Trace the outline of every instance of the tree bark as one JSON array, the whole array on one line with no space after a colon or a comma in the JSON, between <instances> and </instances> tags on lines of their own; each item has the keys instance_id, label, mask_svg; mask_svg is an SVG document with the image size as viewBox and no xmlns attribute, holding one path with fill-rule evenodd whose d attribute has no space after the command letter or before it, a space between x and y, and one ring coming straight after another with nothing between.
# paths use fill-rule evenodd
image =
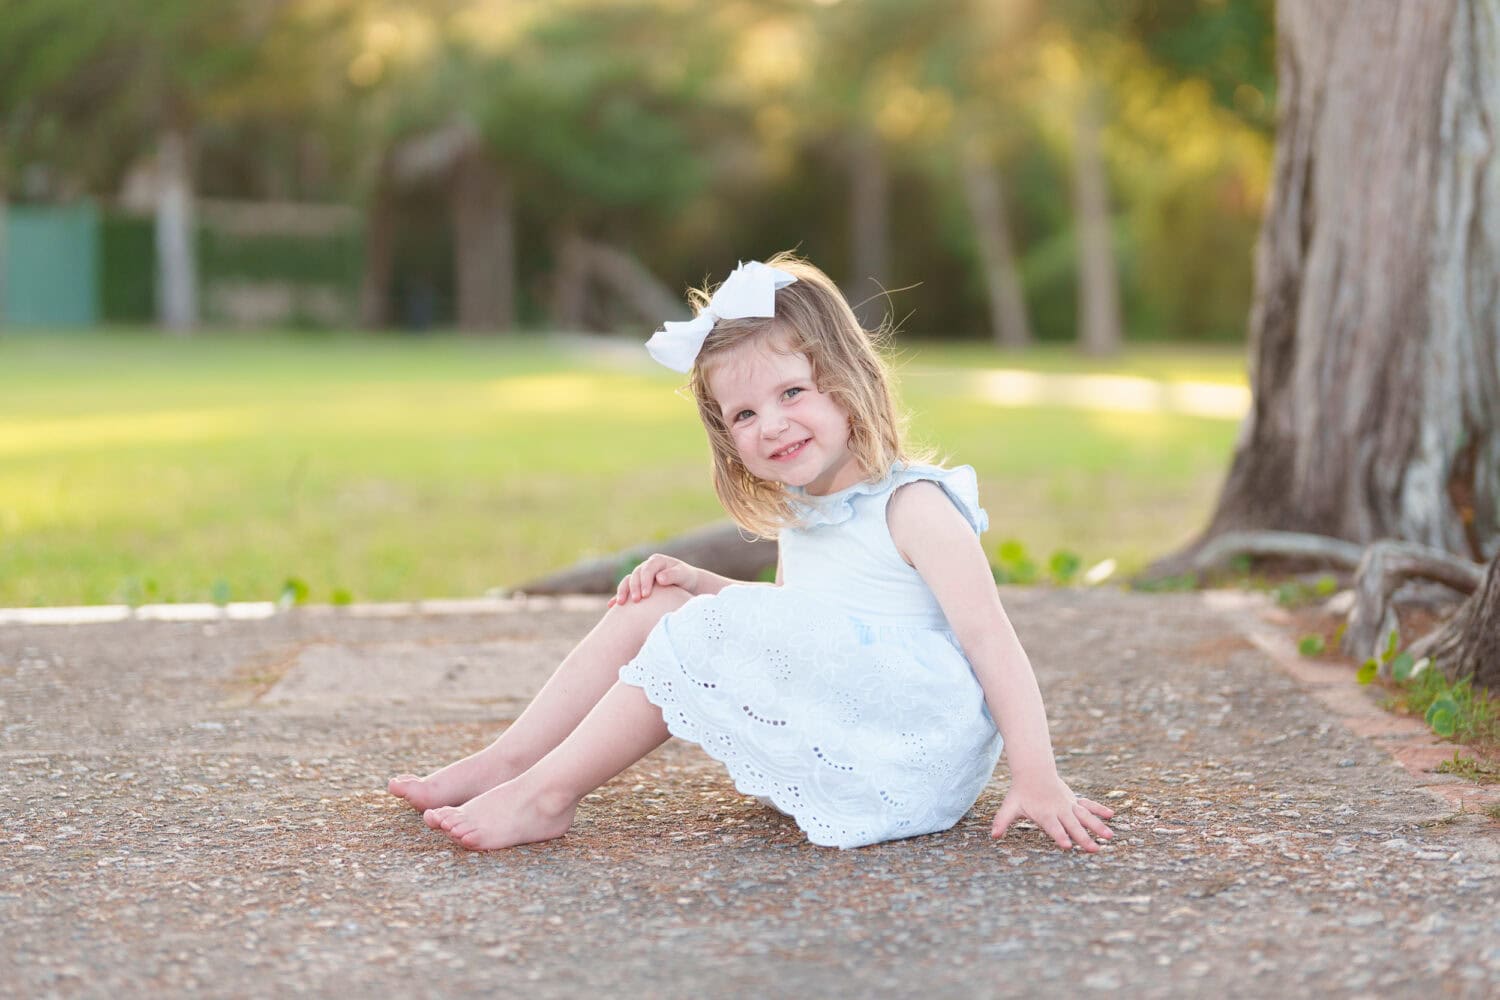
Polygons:
<instances>
[{"instance_id":1,"label":"tree bark","mask_svg":"<svg viewBox=\"0 0 1500 1000\"><path fill-rule=\"evenodd\" d=\"M182 127L167 128L161 136L158 157L157 203L155 221L155 243L157 258L157 309L159 321L165 329L179 335L189 335L198 323L197 278L194 244L194 212L189 140Z\"/></svg>"},{"instance_id":2,"label":"tree bark","mask_svg":"<svg viewBox=\"0 0 1500 1000\"><path fill-rule=\"evenodd\" d=\"M980 141L972 139L964 143L960 153L963 187L980 252L988 296L992 336L997 347L1020 348L1030 345L1033 340L1010 236L998 166Z\"/></svg>"},{"instance_id":3,"label":"tree bark","mask_svg":"<svg viewBox=\"0 0 1500 1000\"><path fill-rule=\"evenodd\" d=\"M1085 353L1096 356L1114 354L1120 350L1123 338L1117 275L1109 212L1107 174L1099 145L1098 109L1093 94L1088 94L1080 101L1077 113L1074 164L1074 191L1079 267L1079 343Z\"/></svg>"},{"instance_id":4,"label":"tree bark","mask_svg":"<svg viewBox=\"0 0 1500 1000\"><path fill-rule=\"evenodd\" d=\"M458 329L469 332L508 330L514 326L515 255L512 196L506 179L480 143L467 147L454 166L450 203L455 242Z\"/></svg>"},{"instance_id":5,"label":"tree bark","mask_svg":"<svg viewBox=\"0 0 1500 1000\"><path fill-rule=\"evenodd\" d=\"M396 229L396 196L387 158L372 199L366 228L364 263L360 294L360 320L365 329L385 329L391 324L391 283L393 278Z\"/></svg>"},{"instance_id":6,"label":"tree bark","mask_svg":"<svg viewBox=\"0 0 1500 1000\"><path fill-rule=\"evenodd\" d=\"M1280 119L1272 194L1258 246L1256 292L1250 324L1253 403L1212 522L1197 544L1225 531L1269 528L1325 534L1363 544L1387 537L1414 541L1485 563L1500 550L1500 158L1495 148L1500 117L1500 7L1491 0L1440 0L1419 4L1369 4L1346 0L1287 0L1277 6Z\"/></svg>"},{"instance_id":7,"label":"tree bark","mask_svg":"<svg viewBox=\"0 0 1500 1000\"><path fill-rule=\"evenodd\" d=\"M1360 561L1355 580L1356 603L1349 615L1340 647L1342 652L1361 660L1376 655L1398 622L1391 600L1402 583L1414 578L1433 580L1463 594L1472 594L1483 579L1481 567L1442 551L1410 542L1382 541L1369 547ZM1388 670L1388 663L1382 663L1382 671Z\"/></svg>"},{"instance_id":8,"label":"tree bark","mask_svg":"<svg viewBox=\"0 0 1500 1000\"><path fill-rule=\"evenodd\" d=\"M888 300L884 292L889 278L889 177L884 152L877 137L868 131L857 134L850 146L850 192L852 276L847 288L854 310L862 325L869 329L877 328L886 316Z\"/></svg>"},{"instance_id":9,"label":"tree bark","mask_svg":"<svg viewBox=\"0 0 1500 1000\"><path fill-rule=\"evenodd\" d=\"M568 228L557 234L554 240L556 261L553 277L553 322L557 328L571 332L583 331L585 324L585 315L589 285L589 275L587 243L575 230Z\"/></svg>"},{"instance_id":10,"label":"tree bark","mask_svg":"<svg viewBox=\"0 0 1500 1000\"><path fill-rule=\"evenodd\" d=\"M1463 604L1452 619L1414 644L1409 650L1415 657L1430 657L1449 680L1470 676L1474 684L1500 694L1500 557L1489 564L1480 588Z\"/></svg>"}]
</instances>

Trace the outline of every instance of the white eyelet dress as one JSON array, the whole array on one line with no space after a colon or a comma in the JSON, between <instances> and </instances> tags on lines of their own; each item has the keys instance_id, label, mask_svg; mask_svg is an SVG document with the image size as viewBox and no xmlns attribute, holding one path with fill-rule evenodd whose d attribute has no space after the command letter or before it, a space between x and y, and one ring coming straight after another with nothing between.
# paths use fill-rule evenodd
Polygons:
<instances>
[{"instance_id":1,"label":"white eyelet dress","mask_svg":"<svg viewBox=\"0 0 1500 1000\"><path fill-rule=\"evenodd\" d=\"M881 483L864 483L825 497L803 497L809 508L800 527L783 529L779 537L784 585L732 585L713 595L700 595L660 621L619 679L641 688L662 713L671 734L697 743L725 766L740 792L760 797L795 820L813 844L850 848L948 829L967 813L992 774L1003 744L975 676L930 589L898 553L887 527L886 508L894 489L916 480L938 482L978 534L987 527L973 469L896 464Z\"/></svg>"}]
</instances>

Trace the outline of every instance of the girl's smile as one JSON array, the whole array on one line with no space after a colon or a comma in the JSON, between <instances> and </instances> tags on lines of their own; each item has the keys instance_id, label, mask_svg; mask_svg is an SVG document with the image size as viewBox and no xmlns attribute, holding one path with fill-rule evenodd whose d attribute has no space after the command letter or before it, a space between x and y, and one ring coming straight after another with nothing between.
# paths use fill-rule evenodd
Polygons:
<instances>
[{"instance_id":1,"label":"girl's smile","mask_svg":"<svg viewBox=\"0 0 1500 1000\"><path fill-rule=\"evenodd\" d=\"M810 496L836 492L859 481L863 475L849 448L849 417L832 397L817 390L809 360L802 354L779 352L773 343L751 341L726 353L709 374L708 382L743 465L758 478L804 488Z\"/></svg>"},{"instance_id":2,"label":"girl's smile","mask_svg":"<svg viewBox=\"0 0 1500 1000\"><path fill-rule=\"evenodd\" d=\"M804 439L775 452L770 457L774 460L779 461L787 459L796 455L809 439Z\"/></svg>"}]
</instances>

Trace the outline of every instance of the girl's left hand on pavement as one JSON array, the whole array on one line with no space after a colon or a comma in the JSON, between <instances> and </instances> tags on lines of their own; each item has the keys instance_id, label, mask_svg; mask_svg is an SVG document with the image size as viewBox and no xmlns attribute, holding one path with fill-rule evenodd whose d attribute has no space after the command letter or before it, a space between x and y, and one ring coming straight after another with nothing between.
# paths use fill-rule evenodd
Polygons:
<instances>
[{"instance_id":1,"label":"girl's left hand on pavement","mask_svg":"<svg viewBox=\"0 0 1500 1000\"><path fill-rule=\"evenodd\" d=\"M1046 779L1030 782L1014 781L996 815L992 829L992 838L1001 838L1013 822L1023 817L1032 821L1046 833L1064 850L1071 850L1075 845L1090 853L1100 851L1100 846L1089 836L1090 832L1102 839L1113 838L1113 831L1102 821L1113 816L1114 810L1085 798L1076 796L1062 779L1054 775Z\"/></svg>"}]
</instances>

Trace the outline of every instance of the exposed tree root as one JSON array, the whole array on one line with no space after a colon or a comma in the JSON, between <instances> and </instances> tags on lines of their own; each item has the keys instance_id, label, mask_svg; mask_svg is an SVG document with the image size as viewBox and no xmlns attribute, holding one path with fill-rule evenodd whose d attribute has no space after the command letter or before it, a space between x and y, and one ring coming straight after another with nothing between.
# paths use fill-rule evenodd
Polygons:
<instances>
[{"instance_id":1,"label":"exposed tree root","mask_svg":"<svg viewBox=\"0 0 1500 1000\"><path fill-rule=\"evenodd\" d=\"M1475 684L1494 692L1500 692L1500 555L1485 569L1481 569L1482 583L1447 622L1413 644L1410 651L1416 658L1431 657L1450 681L1470 676Z\"/></svg>"},{"instance_id":2,"label":"exposed tree root","mask_svg":"<svg viewBox=\"0 0 1500 1000\"><path fill-rule=\"evenodd\" d=\"M1344 653L1361 660L1375 655L1397 624L1392 598L1399 586L1410 579L1427 579L1443 584L1462 594L1471 594L1483 581L1484 567L1435 548L1410 542L1384 540L1369 546L1359 564L1355 578L1356 602L1349 615L1341 647ZM1388 664L1381 663L1382 674L1388 670Z\"/></svg>"},{"instance_id":3,"label":"exposed tree root","mask_svg":"<svg viewBox=\"0 0 1500 1000\"><path fill-rule=\"evenodd\" d=\"M515 587L513 592L531 594L613 594L624 571L653 553L660 552L732 579L754 580L777 562L777 546L774 540L762 539L747 542L737 526L730 522L721 522L658 544L636 546L603 558L583 561L565 570Z\"/></svg>"},{"instance_id":4,"label":"exposed tree root","mask_svg":"<svg viewBox=\"0 0 1500 1000\"><path fill-rule=\"evenodd\" d=\"M1158 579L1168 568L1175 573L1190 572L1201 575L1220 567L1236 556L1272 557L1321 561L1352 570L1358 565L1364 550L1357 544L1326 536L1276 531L1236 531L1218 535L1177 555L1154 564L1143 576L1147 579Z\"/></svg>"},{"instance_id":5,"label":"exposed tree root","mask_svg":"<svg viewBox=\"0 0 1500 1000\"><path fill-rule=\"evenodd\" d=\"M1448 621L1408 649L1416 658L1430 657L1450 680L1470 675L1476 684L1500 691L1500 557L1485 567L1439 549L1411 542L1384 540L1365 548L1340 539L1307 534L1268 531L1262 532L1231 532L1219 535L1154 564L1143 577L1148 580L1186 571L1204 575L1239 555L1316 560L1354 571L1356 600L1348 618L1340 649L1357 660L1375 656L1397 623L1393 598L1403 583L1417 579L1434 581L1469 597Z\"/></svg>"}]
</instances>

